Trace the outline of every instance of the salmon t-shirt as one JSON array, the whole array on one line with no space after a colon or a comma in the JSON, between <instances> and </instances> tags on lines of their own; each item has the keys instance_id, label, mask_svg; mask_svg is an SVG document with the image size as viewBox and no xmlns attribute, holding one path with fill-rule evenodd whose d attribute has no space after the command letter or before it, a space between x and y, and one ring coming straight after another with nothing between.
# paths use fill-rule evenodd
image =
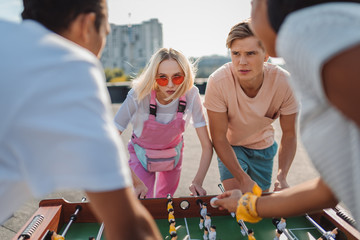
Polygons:
<instances>
[{"instance_id":1,"label":"salmon t-shirt","mask_svg":"<svg viewBox=\"0 0 360 240\"><path fill-rule=\"evenodd\" d=\"M231 62L224 65L214 72L208 79L205 96L204 106L209 110L215 112L227 112L228 116L228 125L227 138L230 144L234 146L242 146L253 149L264 149L270 146L274 143L274 129L272 126L273 121L277 119L280 115L289 115L299 112L299 105L294 93L288 81L289 73L283 69L275 65L268 63L264 63L264 81L259 91L255 97L251 98L247 96L241 87L239 81L235 79L233 72L233 65Z\"/></svg>"}]
</instances>

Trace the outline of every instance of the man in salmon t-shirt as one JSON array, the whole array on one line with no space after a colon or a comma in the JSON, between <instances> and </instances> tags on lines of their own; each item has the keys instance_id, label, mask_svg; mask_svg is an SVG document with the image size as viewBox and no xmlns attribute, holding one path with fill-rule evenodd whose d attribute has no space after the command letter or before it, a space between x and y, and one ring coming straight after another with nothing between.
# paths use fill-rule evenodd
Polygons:
<instances>
[{"instance_id":1,"label":"man in salmon t-shirt","mask_svg":"<svg viewBox=\"0 0 360 240\"><path fill-rule=\"evenodd\" d=\"M294 157L297 143L296 128L296 122L299 106L294 94L288 82L289 73L277 66L266 62L269 57L266 53L262 44L259 39L255 37L249 27L249 19L232 27L227 39L227 46L230 50L232 62L227 63L215 71L208 79L204 105L207 109L211 134L214 146L218 156L218 163L221 180L226 190L241 189L244 193L252 190L255 181L263 191L268 191L271 185L273 163L273 159L276 154L278 146L274 139L274 129L271 124L279 117L282 131L282 136L279 149L279 163L277 177L274 187L275 191L288 187L286 178Z\"/></svg>"}]
</instances>

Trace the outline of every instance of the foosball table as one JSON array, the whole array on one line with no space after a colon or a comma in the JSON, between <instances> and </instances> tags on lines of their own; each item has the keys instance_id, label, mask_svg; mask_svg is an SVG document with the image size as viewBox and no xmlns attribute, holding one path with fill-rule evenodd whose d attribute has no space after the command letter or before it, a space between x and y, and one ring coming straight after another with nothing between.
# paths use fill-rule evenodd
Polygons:
<instances>
[{"instance_id":1,"label":"foosball table","mask_svg":"<svg viewBox=\"0 0 360 240\"><path fill-rule=\"evenodd\" d=\"M105 236L101 234L103 227L96 219L91 210L88 202L71 203L63 199L46 199L39 202L39 208L34 214L14 237L13 240L24 239L38 239L43 240L47 239L48 231L54 231L61 234L66 231L65 239L70 240L87 240L92 236L97 239L105 239ZM213 196L205 196L201 197L186 197L174 198L172 203L176 224L177 239L203 239L204 230L199 228L200 216L200 209L199 202L207 204L207 211L211 213L211 224L216 226L216 239L229 240L248 239L247 235L242 235L241 230L244 226L236 222L236 218L228 212L211 207L210 201ZM285 239L301 240L314 239L321 237L324 231L330 231L331 229L338 228L339 232L336 237L337 240L345 239L350 240L360 239L360 234L354 227L349 217L343 212L341 208L325 209L320 212L314 213L308 215L286 218L286 232L280 236L280 240ZM159 198L157 199L147 199L141 200L142 204L147 208L155 220L160 231L164 239L170 240L168 214L167 208L168 198ZM257 240L272 240L275 236L275 228L271 219L264 219L255 224L245 223L247 229L252 229ZM75 212L76 218L73 217Z\"/></svg>"}]
</instances>

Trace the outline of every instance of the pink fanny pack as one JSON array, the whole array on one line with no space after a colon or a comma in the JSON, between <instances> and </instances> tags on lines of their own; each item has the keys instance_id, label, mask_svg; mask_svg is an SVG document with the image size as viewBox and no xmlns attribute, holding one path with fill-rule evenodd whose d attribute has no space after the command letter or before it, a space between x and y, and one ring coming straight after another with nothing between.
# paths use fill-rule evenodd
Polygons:
<instances>
[{"instance_id":1,"label":"pink fanny pack","mask_svg":"<svg viewBox=\"0 0 360 240\"><path fill-rule=\"evenodd\" d=\"M169 171L174 169L178 163L180 158L181 150L184 141L180 141L178 145L173 148L166 149L162 150L146 149L137 144L133 143L134 149L137 157L142 165L146 170L150 172L154 172Z\"/></svg>"}]
</instances>

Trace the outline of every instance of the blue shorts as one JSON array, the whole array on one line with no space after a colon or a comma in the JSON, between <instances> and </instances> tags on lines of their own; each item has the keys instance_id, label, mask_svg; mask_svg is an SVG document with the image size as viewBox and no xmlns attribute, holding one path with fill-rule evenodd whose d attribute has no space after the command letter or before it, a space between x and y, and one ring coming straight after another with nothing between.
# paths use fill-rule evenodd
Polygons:
<instances>
[{"instance_id":1,"label":"blue shorts","mask_svg":"<svg viewBox=\"0 0 360 240\"><path fill-rule=\"evenodd\" d=\"M278 146L275 141L274 144L268 148L259 150L255 149L251 149L240 146L232 146L239 163L244 171L260 186L262 190L269 189L271 185L273 165L273 159L276 154ZM230 172L225 166L219 158L217 158L221 181L229 179L234 178Z\"/></svg>"}]
</instances>

